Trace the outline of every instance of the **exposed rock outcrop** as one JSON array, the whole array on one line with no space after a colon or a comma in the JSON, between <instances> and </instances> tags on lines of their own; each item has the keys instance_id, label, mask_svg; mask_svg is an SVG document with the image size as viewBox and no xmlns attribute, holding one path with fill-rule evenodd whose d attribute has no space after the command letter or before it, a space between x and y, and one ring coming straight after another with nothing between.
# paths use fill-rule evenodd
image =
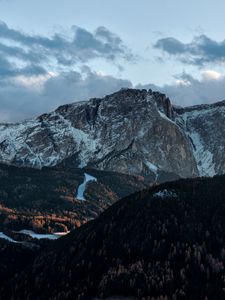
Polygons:
<instances>
[{"instance_id":1,"label":"exposed rock outcrop","mask_svg":"<svg viewBox=\"0 0 225 300\"><path fill-rule=\"evenodd\" d=\"M201 175L211 175L224 173L225 167L224 153L225 145L224 133L225 129L225 106L223 102L217 105L199 106L191 108L175 108L164 94L148 90L123 89L118 92L100 99L92 99L86 102L82 102L65 105L60 107L53 112L18 124L0 124L0 162L39 168L46 166L52 166L69 159L71 164L76 167L82 167L87 166L103 170L107 170L130 174L149 176L155 175L155 180L160 172L173 173L183 177L191 177Z\"/></svg>"}]
</instances>

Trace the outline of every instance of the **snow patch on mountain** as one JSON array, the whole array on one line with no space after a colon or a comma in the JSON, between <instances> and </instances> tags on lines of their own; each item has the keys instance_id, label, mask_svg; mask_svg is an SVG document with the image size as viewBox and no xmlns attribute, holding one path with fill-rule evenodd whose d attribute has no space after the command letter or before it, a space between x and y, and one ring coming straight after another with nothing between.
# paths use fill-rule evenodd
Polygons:
<instances>
[{"instance_id":1,"label":"snow patch on mountain","mask_svg":"<svg viewBox=\"0 0 225 300\"><path fill-rule=\"evenodd\" d=\"M160 113L161 118L165 119L167 122L170 122L176 125L176 123L165 115L164 113L159 110L158 109L159 115Z\"/></svg>"},{"instance_id":2,"label":"snow patch on mountain","mask_svg":"<svg viewBox=\"0 0 225 300\"><path fill-rule=\"evenodd\" d=\"M75 145L76 143L80 152L80 161L79 168L82 168L86 166L91 153L94 153L97 149L98 144L98 140L96 139L92 139L90 135L79 129L75 128L69 120L65 118L61 115L57 113L53 113L53 116L59 117L59 118L62 122L63 126L63 130L55 133L55 136L60 134L61 136L66 135L71 136L74 142Z\"/></svg>"},{"instance_id":3,"label":"snow patch on mountain","mask_svg":"<svg viewBox=\"0 0 225 300\"><path fill-rule=\"evenodd\" d=\"M202 176L212 176L216 175L215 166L215 165L213 161L213 155L209 150L205 149L203 142L200 136L197 132L189 132L188 134L192 141L194 145L193 150L194 155L196 159L197 164L199 171L199 175Z\"/></svg>"},{"instance_id":4,"label":"snow patch on mountain","mask_svg":"<svg viewBox=\"0 0 225 300\"><path fill-rule=\"evenodd\" d=\"M89 174L85 173L84 174L84 180L82 184L80 185L79 186L77 190L76 199L83 201L85 201L86 200L84 196L85 190L86 190L86 186L88 182L93 181L97 182L97 178L96 178L93 176Z\"/></svg>"},{"instance_id":5,"label":"snow patch on mountain","mask_svg":"<svg viewBox=\"0 0 225 300\"><path fill-rule=\"evenodd\" d=\"M225 119L224 111L225 111L224 107L212 107L208 106L205 108L201 108L201 106L196 106L196 111L193 106L193 108L185 112L177 118L177 123L181 125L184 130L186 135L190 138L192 145L193 149L193 153L195 158L200 176L213 176L217 174L217 172L214 159L216 158L216 154L214 150L214 145L220 144L223 141L217 138L218 132L214 131L213 126L216 126L216 122L220 123L219 118L222 117L224 123ZM211 136L210 131L214 132L213 136ZM220 146L222 149L224 147Z\"/></svg>"},{"instance_id":6,"label":"snow patch on mountain","mask_svg":"<svg viewBox=\"0 0 225 300\"><path fill-rule=\"evenodd\" d=\"M19 243L8 236L6 235L2 232L0 232L0 239L4 239L10 242L15 243Z\"/></svg>"},{"instance_id":7,"label":"snow patch on mountain","mask_svg":"<svg viewBox=\"0 0 225 300\"><path fill-rule=\"evenodd\" d=\"M172 198L177 197L177 194L173 191L169 191L171 190L163 189L165 190L161 190L153 194L153 197L168 198Z\"/></svg>"},{"instance_id":8,"label":"snow patch on mountain","mask_svg":"<svg viewBox=\"0 0 225 300\"><path fill-rule=\"evenodd\" d=\"M36 233L31 230L21 230L17 232L19 233L31 236L32 238L41 239L49 239L53 240L57 239L62 235L56 234L40 234Z\"/></svg>"},{"instance_id":9,"label":"snow patch on mountain","mask_svg":"<svg viewBox=\"0 0 225 300\"><path fill-rule=\"evenodd\" d=\"M155 175L155 181L157 181L158 177L158 167L152 163L148 161L145 162L145 163L151 172L152 171Z\"/></svg>"}]
</instances>

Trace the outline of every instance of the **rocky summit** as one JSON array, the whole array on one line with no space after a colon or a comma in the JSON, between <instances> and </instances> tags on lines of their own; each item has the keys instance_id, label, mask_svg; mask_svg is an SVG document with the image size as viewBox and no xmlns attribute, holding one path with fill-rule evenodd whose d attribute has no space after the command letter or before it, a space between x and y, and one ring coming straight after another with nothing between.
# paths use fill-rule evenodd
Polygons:
<instances>
[{"instance_id":1,"label":"rocky summit","mask_svg":"<svg viewBox=\"0 0 225 300\"><path fill-rule=\"evenodd\" d=\"M79 168L86 167L97 168L97 169L137 175L154 176L156 181L161 172L173 173L181 177L210 176L224 173L225 167L225 142L224 138L225 130L225 102L186 108L178 108L172 105L169 99L163 94L149 90L124 89L100 99L95 98L88 101L75 103L61 106L53 112L42 115L37 118L14 124L0 124L0 161L5 163L38 168L45 166L52 166L69 160L69 164Z\"/></svg>"}]
</instances>

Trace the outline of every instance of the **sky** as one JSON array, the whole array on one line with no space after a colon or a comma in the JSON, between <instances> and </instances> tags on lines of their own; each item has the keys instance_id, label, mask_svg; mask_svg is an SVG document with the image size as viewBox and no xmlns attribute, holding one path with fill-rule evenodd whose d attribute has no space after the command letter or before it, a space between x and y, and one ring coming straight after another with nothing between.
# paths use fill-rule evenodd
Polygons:
<instances>
[{"instance_id":1,"label":"sky","mask_svg":"<svg viewBox=\"0 0 225 300\"><path fill-rule=\"evenodd\" d=\"M63 104L83 100L87 100L92 97L101 97L116 91L123 87L142 88L150 88L166 93L174 104L184 106L213 102L225 99L225 21L224 17L225 1L197 0L186 1L178 0L107 0L94 0L0 0L0 122L17 122L50 111Z\"/></svg>"}]
</instances>

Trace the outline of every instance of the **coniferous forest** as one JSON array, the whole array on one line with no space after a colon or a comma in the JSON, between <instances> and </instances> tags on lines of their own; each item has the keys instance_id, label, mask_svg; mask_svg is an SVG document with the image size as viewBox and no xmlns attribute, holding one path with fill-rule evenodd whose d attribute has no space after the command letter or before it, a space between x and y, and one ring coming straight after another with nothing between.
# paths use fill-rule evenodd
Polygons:
<instances>
[{"instance_id":1,"label":"coniferous forest","mask_svg":"<svg viewBox=\"0 0 225 300\"><path fill-rule=\"evenodd\" d=\"M99 217L57 241L53 242L24 269L16 274L0 292L4 299L77 299L82 300L97 297L107 297L115 295L135 296L141 299L224 299L225 295L225 246L225 176L217 176L211 179L189 179L163 184L134 194L117 202Z\"/></svg>"}]
</instances>

